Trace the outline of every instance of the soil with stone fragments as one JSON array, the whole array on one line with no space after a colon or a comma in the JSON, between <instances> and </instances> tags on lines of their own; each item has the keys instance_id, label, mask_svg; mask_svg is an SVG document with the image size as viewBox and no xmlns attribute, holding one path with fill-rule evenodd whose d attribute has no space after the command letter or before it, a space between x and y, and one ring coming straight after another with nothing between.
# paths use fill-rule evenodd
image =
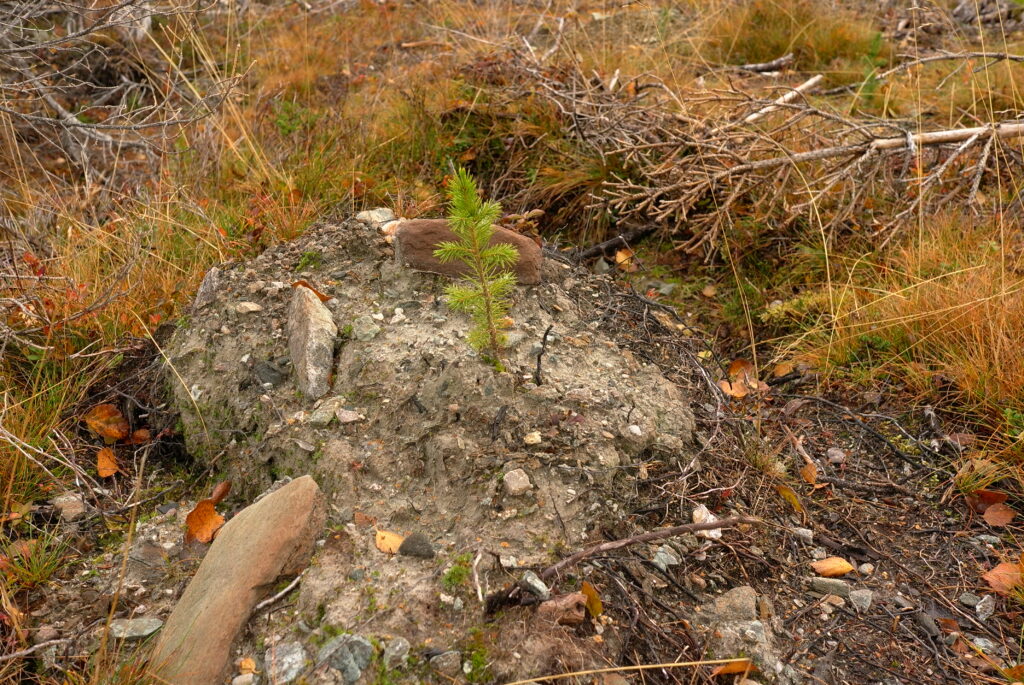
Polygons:
<instances>
[{"instance_id":1,"label":"soil with stone fragments","mask_svg":"<svg viewBox=\"0 0 1024 685\"><path fill-rule=\"evenodd\" d=\"M257 589L261 604L230 642L227 677L243 683L505 682L588 668L748 657L752 682L815 683L983 682L1020 661L1015 642L1018 606L990 592L980 576L999 561L1015 528L991 528L948 488L949 449L924 421L885 404L884 398L816 397L814 377L795 377L759 396L728 403L714 387L721 371L703 366L705 342L657 302L570 266L549 252L541 284L517 290L505 374L483 363L463 340L469 322L443 305L444 277L403 269L378 229L385 215L324 225L247 263L227 264L210 273L187 320L164 346L169 363L163 377L190 457L207 470L202 487L174 490L144 505L115 614L128 652L172 614L204 555L233 551L182 542L185 515L219 476L235 485L221 509L229 520L264 493L308 474L324 493L327 512L307 568L293 588L294 568ZM115 549L91 558L89 573L39 594L31 610L39 638L74 638L40 652L41 663L58 666L93 647L118 583L120 554ZM690 522L701 505L714 516L753 515L763 523L645 543L593 555L523 595L523 603L485 616L482 599L590 545ZM707 664L622 673L627 682L723 682ZM69 526L83 539L99 532L92 505L65 498ZM855 567L841 578L820 578L810 563L836 555ZM584 580L600 594L603 611L579 610ZM378 533L403 535L405 551L381 551ZM292 345L295 336L314 341L335 327L329 354L315 344ZM265 541L223 538L241 556ZM813 480L798 475L808 460L816 464ZM329 299L309 298L302 280Z\"/></svg>"}]
</instances>

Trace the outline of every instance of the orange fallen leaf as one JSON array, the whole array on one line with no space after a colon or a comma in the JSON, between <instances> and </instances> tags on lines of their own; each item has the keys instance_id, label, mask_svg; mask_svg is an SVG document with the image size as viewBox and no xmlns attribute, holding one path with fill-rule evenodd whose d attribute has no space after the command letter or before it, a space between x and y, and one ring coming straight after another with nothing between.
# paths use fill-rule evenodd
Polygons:
<instances>
[{"instance_id":1,"label":"orange fallen leaf","mask_svg":"<svg viewBox=\"0 0 1024 685\"><path fill-rule=\"evenodd\" d=\"M813 462L808 462L798 470L802 477L806 482L812 485L816 483L818 473L816 466Z\"/></svg>"},{"instance_id":2,"label":"orange fallen leaf","mask_svg":"<svg viewBox=\"0 0 1024 685\"><path fill-rule=\"evenodd\" d=\"M141 428L133 431L128 441L128 444L137 445L145 444L151 440L151 432L145 428Z\"/></svg>"},{"instance_id":3,"label":"orange fallen leaf","mask_svg":"<svg viewBox=\"0 0 1024 685\"><path fill-rule=\"evenodd\" d=\"M811 563L812 568L821 576L826 577L839 577L853 571L854 567L848 562L840 557L829 557Z\"/></svg>"},{"instance_id":4,"label":"orange fallen leaf","mask_svg":"<svg viewBox=\"0 0 1024 685\"><path fill-rule=\"evenodd\" d=\"M306 280L300 279L291 284L292 287L305 287L312 291L318 298L322 302L326 302L333 297L324 294L308 282Z\"/></svg>"},{"instance_id":5,"label":"orange fallen leaf","mask_svg":"<svg viewBox=\"0 0 1024 685\"><path fill-rule=\"evenodd\" d=\"M1016 589L1021 587L1022 583L1022 578L1021 567L1018 563L1002 562L986 573L982 577L987 582L994 592L1003 595L1008 595Z\"/></svg>"},{"instance_id":6,"label":"orange fallen leaf","mask_svg":"<svg viewBox=\"0 0 1024 685\"><path fill-rule=\"evenodd\" d=\"M614 255L614 264L620 269L626 272L635 272L638 268L634 259L635 254L630 248L625 247L616 251Z\"/></svg>"},{"instance_id":7,"label":"orange fallen leaf","mask_svg":"<svg viewBox=\"0 0 1024 685\"><path fill-rule=\"evenodd\" d=\"M1002 670L1002 674L1007 680L1014 681L1020 681L1024 680L1024 663L1021 663Z\"/></svg>"},{"instance_id":8,"label":"orange fallen leaf","mask_svg":"<svg viewBox=\"0 0 1024 685\"><path fill-rule=\"evenodd\" d=\"M403 536L393 532L388 531L378 530L375 537L375 544L380 551L390 554L396 554L399 548L404 540Z\"/></svg>"},{"instance_id":9,"label":"orange fallen leaf","mask_svg":"<svg viewBox=\"0 0 1024 685\"><path fill-rule=\"evenodd\" d=\"M89 428L105 440L108 444L125 438L129 435L130 429L128 422L113 404L100 404L90 409L83 418Z\"/></svg>"},{"instance_id":10,"label":"orange fallen leaf","mask_svg":"<svg viewBox=\"0 0 1024 685\"><path fill-rule=\"evenodd\" d=\"M369 527L375 525L377 521L375 517L371 516L359 511L355 511L353 515L353 520L356 526L361 527Z\"/></svg>"},{"instance_id":11,"label":"orange fallen leaf","mask_svg":"<svg viewBox=\"0 0 1024 685\"><path fill-rule=\"evenodd\" d=\"M726 395L738 399L746 396L751 392L767 392L771 387L758 380L755 367L749 360L737 359L732 362L728 369L728 381L719 381L718 385Z\"/></svg>"},{"instance_id":12,"label":"orange fallen leaf","mask_svg":"<svg viewBox=\"0 0 1024 685\"><path fill-rule=\"evenodd\" d=\"M1014 519L1016 512L1010 507L1002 503L998 503L990 506L986 509L983 515L984 520L990 525L994 527L1002 527L1007 525Z\"/></svg>"},{"instance_id":13,"label":"orange fallen leaf","mask_svg":"<svg viewBox=\"0 0 1024 685\"><path fill-rule=\"evenodd\" d=\"M119 472L119 468L117 464L116 457L113 449L109 447L104 447L97 452L97 472L100 477L105 478L110 477Z\"/></svg>"},{"instance_id":14,"label":"orange fallen leaf","mask_svg":"<svg viewBox=\"0 0 1024 685\"><path fill-rule=\"evenodd\" d=\"M250 657L246 657L241 659L238 665L240 675L256 673L257 668L255 660Z\"/></svg>"},{"instance_id":15,"label":"orange fallen leaf","mask_svg":"<svg viewBox=\"0 0 1024 685\"><path fill-rule=\"evenodd\" d=\"M207 499L199 502L186 518L186 530L185 539L186 543L196 540L205 544L210 543L218 530L223 526L225 519L216 511L214 503Z\"/></svg>"},{"instance_id":16,"label":"orange fallen leaf","mask_svg":"<svg viewBox=\"0 0 1024 685\"><path fill-rule=\"evenodd\" d=\"M600 616L603 612L603 604L599 594L595 587L587 581L582 582L581 592L586 598L586 607L592 617Z\"/></svg>"},{"instance_id":17,"label":"orange fallen leaf","mask_svg":"<svg viewBox=\"0 0 1024 685\"><path fill-rule=\"evenodd\" d=\"M773 374L774 378L780 378L786 376L795 370L795 366L793 362L781 362L774 367Z\"/></svg>"},{"instance_id":18,"label":"orange fallen leaf","mask_svg":"<svg viewBox=\"0 0 1024 685\"><path fill-rule=\"evenodd\" d=\"M746 384L738 381L734 382L730 382L726 380L720 380L718 383L719 388L728 396L737 399L745 397L749 394Z\"/></svg>"},{"instance_id":19,"label":"orange fallen leaf","mask_svg":"<svg viewBox=\"0 0 1024 685\"><path fill-rule=\"evenodd\" d=\"M199 501L186 518L186 528L185 539L186 543L196 540L202 543L207 544L211 542L220 528L224 525L225 520L216 510L216 506L230 493L231 481L222 481L214 488L211 498Z\"/></svg>"},{"instance_id":20,"label":"orange fallen leaf","mask_svg":"<svg viewBox=\"0 0 1024 685\"><path fill-rule=\"evenodd\" d=\"M758 671L756 667L750 659L739 659L735 661L717 666L711 673L712 677L720 675L737 674L747 674Z\"/></svg>"}]
</instances>

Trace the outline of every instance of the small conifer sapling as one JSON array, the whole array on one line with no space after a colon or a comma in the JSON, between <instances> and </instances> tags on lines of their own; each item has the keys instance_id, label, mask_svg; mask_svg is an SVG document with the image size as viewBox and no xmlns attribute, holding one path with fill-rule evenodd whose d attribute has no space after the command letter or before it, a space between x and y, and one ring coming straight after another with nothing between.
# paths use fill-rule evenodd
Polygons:
<instances>
[{"instance_id":1,"label":"small conifer sapling","mask_svg":"<svg viewBox=\"0 0 1024 685\"><path fill-rule=\"evenodd\" d=\"M433 255L443 263L461 262L467 266L465 279L446 288L449 308L469 314L475 324L468 335L468 342L500 369L500 353L506 341L502 330L508 326L506 315L511 304L510 297L516 283L516 276L510 270L518 261L518 251L515 246L505 243L490 244L494 231L494 224L502 214L500 204L492 201L484 202L479 196L475 182L465 169L459 168L449 184L448 193L450 203L449 226L459 240L439 243Z\"/></svg>"}]
</instances>

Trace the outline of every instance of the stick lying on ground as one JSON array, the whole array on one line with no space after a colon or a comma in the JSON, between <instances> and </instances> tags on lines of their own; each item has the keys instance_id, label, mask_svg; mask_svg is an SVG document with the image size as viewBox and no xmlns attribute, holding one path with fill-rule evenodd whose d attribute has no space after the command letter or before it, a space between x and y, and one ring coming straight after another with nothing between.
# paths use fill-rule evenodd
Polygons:
<instances>
[{"instance_id":1,"label":"stick lying on ground","mask_svg":"<svg viewBox=\"0 0 1024 685\"><path fill-rule=\"evenodd\" d=\"M657 530L592 546L574 554L544 569L539 575L540 579L547 581L566 569L593 555L618 549L638 543L664 539L688 533L717 529L733 528L741 524L756 524L761 523L760 519L746 516L736 516L710 522L686 524ZM491 614L503 608L517 604L523 591L521 584L517 583L489 595L485 601L485 614Z\"/></svg>"}]
</instances>

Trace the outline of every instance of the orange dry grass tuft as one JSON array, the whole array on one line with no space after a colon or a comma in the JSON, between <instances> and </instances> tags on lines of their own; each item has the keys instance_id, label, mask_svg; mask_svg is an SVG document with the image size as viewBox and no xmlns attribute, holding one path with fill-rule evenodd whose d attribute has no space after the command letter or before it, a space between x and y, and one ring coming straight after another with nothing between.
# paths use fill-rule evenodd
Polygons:
<instances>
[{"instance_id":1,"label":"orange dry grass tuft","mask_svg":"<svg viewBox=\"0 0 1024 685\"><path fill-rule=\"evenodd\" d=\"M916 236L894 251L861 282L863 289L843 289L834 296L839 308L827 354L830 362L844 364L868 363L926 391L941 387L957 404L986 417L1008 438L1016 438L1015 416L1024 416L1024 347L1020 344L1024 328L1024 242L1019 231L996 221L983 221L970 215L955 212L923 219Z\"/></svg>"}]
</instances>

